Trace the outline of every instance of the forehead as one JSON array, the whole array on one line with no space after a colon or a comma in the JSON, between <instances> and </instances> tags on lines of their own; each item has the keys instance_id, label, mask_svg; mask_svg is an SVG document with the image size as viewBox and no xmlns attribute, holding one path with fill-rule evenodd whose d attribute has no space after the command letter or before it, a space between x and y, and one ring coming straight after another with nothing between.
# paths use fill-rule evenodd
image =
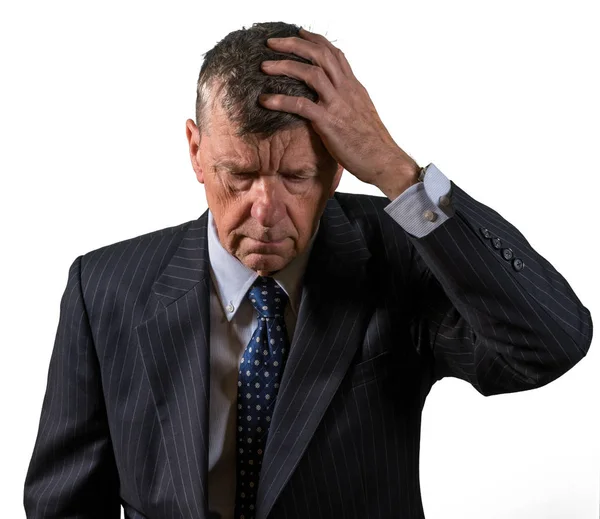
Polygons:
<instances>
[{"instance_id":1,"label":"forehead","mask_svg":"<svg viewBox=\"0 0 600 519\"><path fill-rule=\"evenodd\" d=\"M237 126L229 120L217 102L208 115L210 131L208 135L203 132L201 145L207 151L213 165L231 168L249 167L265 160L288 163L292 163L296 165L316 166L330 162L332 158L324 147L320 138L314 131L308 122L291 128L285 128L277 131L269 137L259 134L249 134L240 137L236 135Z\"/></svg>"}]
</instances>

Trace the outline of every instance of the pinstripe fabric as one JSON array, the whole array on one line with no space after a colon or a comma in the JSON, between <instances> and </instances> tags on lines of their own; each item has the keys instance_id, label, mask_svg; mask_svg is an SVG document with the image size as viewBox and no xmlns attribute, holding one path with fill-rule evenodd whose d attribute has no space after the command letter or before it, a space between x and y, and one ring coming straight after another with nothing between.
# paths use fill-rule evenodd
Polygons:
<instances>
[{"instance_id":1,"label":"pinstripe fabric","mask_svg":"<svg viewBox=\"0 0 600 519\"><path fill-rule=\"evenodd\" d=\"M281 384L264 456L257 506L258 519L341 518L423 518L418 473L421 410L432 383L444 376L462 377L484 395L525 390L545 385L567 371L585 355L592 339L592 318L561 274L539 255L515 227L452 183L454 216L423 238L412 237L382 209L390 202L382 197L338 193L328 202L306 271L297 325ZM36 444L25 484L25 506L28 518L117 518L121 502L128 518L207 518L209 279L205 213L197 220L98 249L74 260L65 290ZM483 226L496 235L524 261L525 267L517 272L479 231Z\"/></svg>"}]
</instances>

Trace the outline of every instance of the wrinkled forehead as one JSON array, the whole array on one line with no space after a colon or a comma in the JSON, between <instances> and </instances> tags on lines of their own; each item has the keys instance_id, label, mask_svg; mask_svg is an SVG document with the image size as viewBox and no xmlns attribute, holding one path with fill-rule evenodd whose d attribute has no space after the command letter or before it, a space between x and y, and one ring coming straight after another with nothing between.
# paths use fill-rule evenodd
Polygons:
<instances>
[{"instance_id":1,"label":"wrinkled forehead","mask_svg":"<svg viewBox=\"0 0 600 519\"><path fill-rule=\"evenodd\" d=\"M288 128L283 128L268 136L264 134L254 133L241 136L236 135L237 127L225 115L222 109L211 112L212 121L210 134L202 137L204 144L214 163L240 164L240 168L249 167L258 163L274 166L280 162L303 167L326 168L333 160L327 151L318 135L307 122Z\"/></svg>"}]
</instances>

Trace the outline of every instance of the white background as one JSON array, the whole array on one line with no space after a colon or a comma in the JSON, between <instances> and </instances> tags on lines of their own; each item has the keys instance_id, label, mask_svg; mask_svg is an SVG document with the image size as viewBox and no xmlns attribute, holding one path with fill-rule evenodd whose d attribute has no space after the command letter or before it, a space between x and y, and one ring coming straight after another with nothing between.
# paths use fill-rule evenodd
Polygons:
<instances>
[{"instance_id":1,"label":"white background","mask_svg":"<svg viewBox=\"0 0 600 519\"><path fill-rule=\"evenodd\" d=\"M433 161L454 183L510 221L567 280L595 319L600 319L598 275L599 71L598 3L589 1L442 1L353 3L346 1L262 2L121 2L30 1L3 3L0 12L0 161L2 205L2 361L0 365L0 467L1 517L21 519L23 482L35 440L48 367L69 266L78 255L113 242L197 218L206 208L204 193L189 164L184 124L194 114L195 84L204 53L229 32L259 21L288 21L325 35L343 50L397 143L423 166ZM559 380L535 391L484 398L465 382L446 379L435 385L425 406L421 450L422 495L427 519L593 519L598 517L600 449L598 347L593 344L587 357ZM381 194L345 172L339 191Z\"/></svg>"}]
</instances>

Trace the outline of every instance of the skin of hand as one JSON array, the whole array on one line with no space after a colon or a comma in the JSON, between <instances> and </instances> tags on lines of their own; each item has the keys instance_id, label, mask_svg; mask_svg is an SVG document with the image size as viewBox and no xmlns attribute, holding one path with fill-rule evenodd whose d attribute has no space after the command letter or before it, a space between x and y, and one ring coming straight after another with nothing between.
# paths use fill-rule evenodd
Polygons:
<instances>
[{"instance_id":1,"label":"skin of hand","mask_svg":"<svg viewBox=\"0 0 600 519\"><path fill-rule=\"evenodd\" d=\"M419 167L415 161L397 145L382 122L366 89L355 76L343 52L323 36L300 28L299 37L271 38L266 41L271 49L297 55L311 61L312 65L290 60L262 61L261 68L262 72L273 75L286 75L303 81L318 94L319 101L315 103L306 98L274 94L261 94L258 101L265 108L297 114L309 120L332 157L348 171L362 181L377 186L391 201L418 181Z\"/></svg>"}]
</instances>

